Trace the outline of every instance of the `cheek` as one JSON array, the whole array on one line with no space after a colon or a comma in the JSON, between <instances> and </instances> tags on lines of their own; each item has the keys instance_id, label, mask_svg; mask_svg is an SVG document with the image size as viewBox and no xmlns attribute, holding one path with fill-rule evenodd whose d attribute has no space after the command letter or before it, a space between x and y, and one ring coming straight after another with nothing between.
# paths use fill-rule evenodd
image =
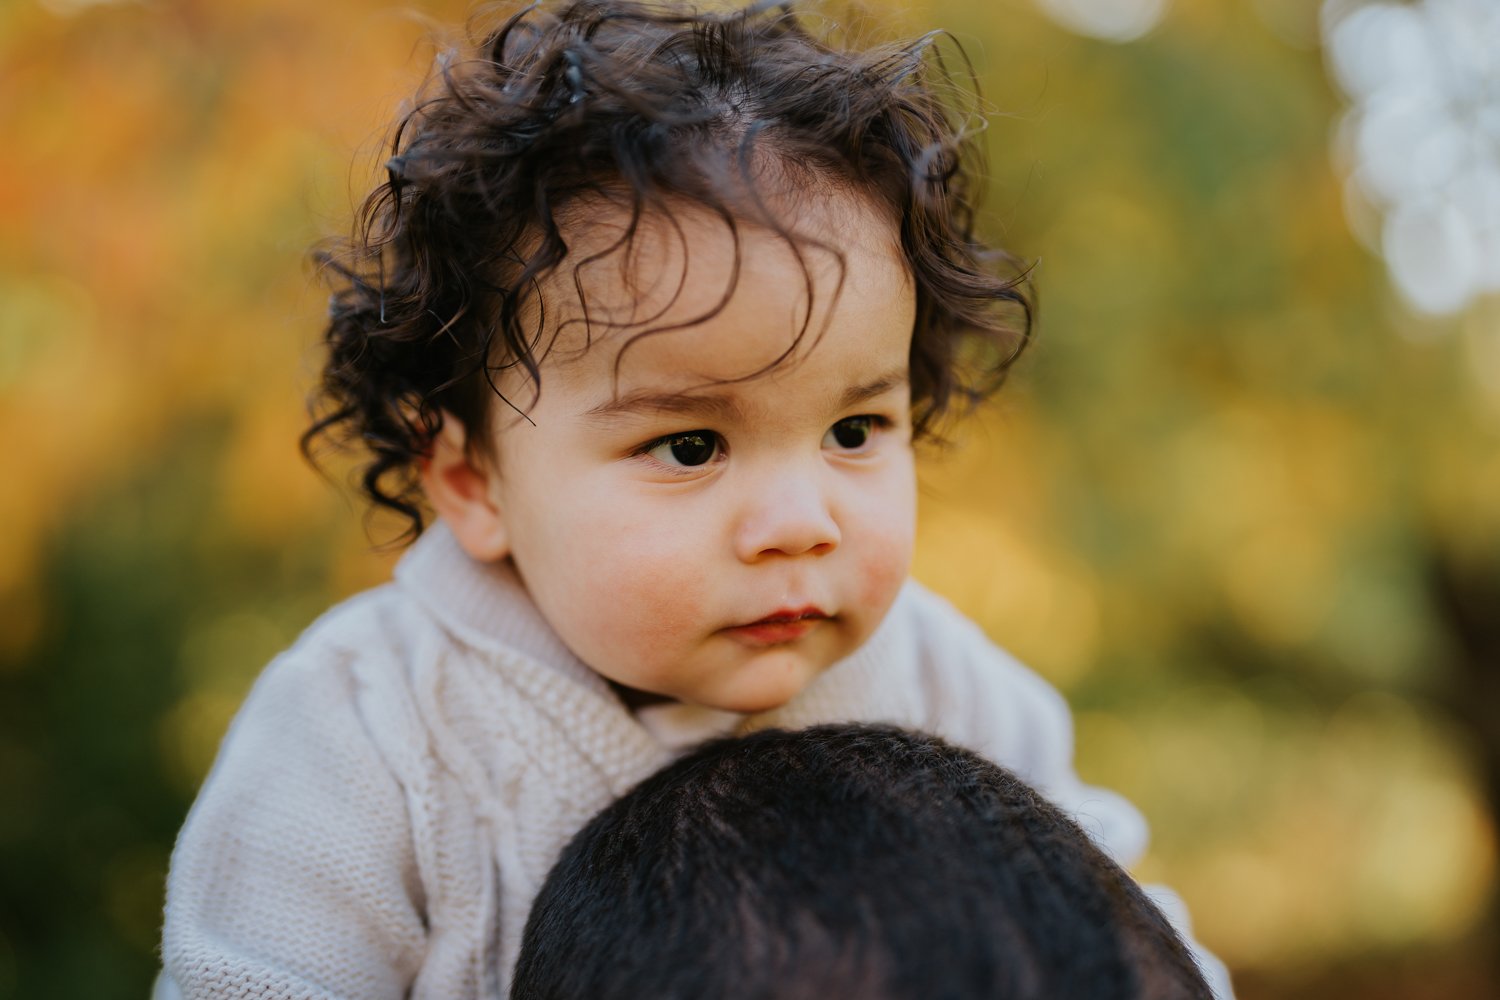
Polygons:
<instances>
[{"instance_id":1,"label":"cheek","mask_svg":"<svg viewBox=\"0 0 1500 1000\"><path fill-rule=\"evenodd\" d=\"M904 540L891 537L886 544L876 546L865 552L859 562L860 598L862 604L883 616L909 574L911 558L911 547L909 537Z\"/></svg>"},{"instance_id":2,"label":"cheek","mask_svg":"<svg viewBox=\"0 0 1500 1000\"><path fill-rule=\"evenodd\" d=\"M881 502L869 505L863 512L861 544L857 562L860 581L860 597L865 606L876 609L883 615L909 574L915 538L915 491L909 476L893 476L888 489L881 493Z\"/></svg>"},{"instance_id":3,"label":"cheek","mask_svg":"<svg viewBox=\"0 0 1500 1000\"><path fill-rule=\"evenodd\" d=\"M655 652L669 650L681 640L684 626L697 624L703 615L709 572L705 557L706 540L697 539L690 524L630 502L629 495L616 494L615 502L595 509L586 527L567 532L559 541L565 553L558 562L567 568L555 590L570 594L566 608L558 608L555 618L565 618L572 645L590 661L607 657L613 662L647 664Z\"/></svg>"}]
</instances>

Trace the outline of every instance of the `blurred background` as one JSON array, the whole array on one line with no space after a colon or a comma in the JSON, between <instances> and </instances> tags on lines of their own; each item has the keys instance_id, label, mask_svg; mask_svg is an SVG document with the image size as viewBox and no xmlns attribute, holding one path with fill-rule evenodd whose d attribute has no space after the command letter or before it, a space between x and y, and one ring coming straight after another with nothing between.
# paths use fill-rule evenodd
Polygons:
<instances>
[{"instance_id":1,"label":"blurred background","mask_svg":"<svg viewBox=\"0 0 1500 1000\"><path fill-rule=\"evenodd\" d=\"M1142 877L1171 883L1188 899L1200 937L1234 968L1241 998L1492 998L1500 996L1495 817L1500 798L1500 283L1500 6L1489 0L908 0L879 6L891 33L947 27L965 47L992 110L987 228L1035 268L1042 304L1039 338L1007 392L927 459L917 572L1067 693L1077 713L1079 771L1137 801L1156 833ZM0 441L0 885L0 997L144 997L155 968L164 874L173 838L230 717L260 667L334 600L384 578L393 555L372 550L358 504L307 469L295 450L324 302L303 257L312 240L340 230L379 166L385 125L431 63L433 29L467 15L459 1L0 0Z\"/></svg>"}]
</instances>

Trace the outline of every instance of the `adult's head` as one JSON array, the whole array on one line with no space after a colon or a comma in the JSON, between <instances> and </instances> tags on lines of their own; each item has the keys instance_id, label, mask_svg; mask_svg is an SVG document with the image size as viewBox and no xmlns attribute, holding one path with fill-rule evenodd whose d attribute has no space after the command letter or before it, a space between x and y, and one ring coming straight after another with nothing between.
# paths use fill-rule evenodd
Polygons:
<instances>
[{"instance_id":1,"label":"adult's head","mask_svg":"<svg viewBox=\"0 0 1500 1000\"><path fill-rule=\"evenodd\" d=\"M827 726L794 732L775 730L709 743L651 778L598 815L566 848L533 906L512 988L511 1000L1071 1000L1206 1000L1211 994L1182 941L1130 877L1100 852L1078 826L1007 770L934 737L882 727Z\"/></svg>"}]
</instances>

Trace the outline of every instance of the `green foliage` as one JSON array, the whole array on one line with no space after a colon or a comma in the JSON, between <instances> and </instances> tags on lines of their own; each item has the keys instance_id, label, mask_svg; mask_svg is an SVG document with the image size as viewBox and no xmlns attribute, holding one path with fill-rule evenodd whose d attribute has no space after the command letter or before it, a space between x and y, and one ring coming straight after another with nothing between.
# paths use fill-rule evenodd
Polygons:
<instances>
[{"instance_id":1,"label":"green foliage","mask_svg":"<svg viewBox=\"0 0 1500 1000\"><path fill-rule=\"evenodd\" d=\"M204 682L193 637L208 623L254 614L271 625L262 642L221 644L211 668L217 684L236 702L267 657L290 641L316 608L329 599L326 583L327 545L315 530L294 547L256 544L214 527L216 496L202 472L225 447L224 419L192 420L118 482L100 483L50 544L39 586L47 618L25 660L0 666L0 771L4 800L25 806L6 810L0 833L5 898L23 904L6 908L0 932L13 963L0 982L14 996L140 997L145 994L156 969L162 886L170 847L207 759L182 759L199 748L182 740L173 711ZM210 719L216 741L224 720Z\"/></svg>"}]
</instances>

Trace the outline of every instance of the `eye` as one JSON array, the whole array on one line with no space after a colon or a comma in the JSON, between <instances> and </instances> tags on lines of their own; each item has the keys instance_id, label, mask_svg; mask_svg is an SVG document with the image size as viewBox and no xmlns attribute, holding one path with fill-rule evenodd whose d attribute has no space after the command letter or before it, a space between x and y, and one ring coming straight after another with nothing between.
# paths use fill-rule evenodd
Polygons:
<instances>
[{"instance_id":1,"label":"eye","mask_svg":"<svg viewBox=\"0 0 1500 1000\"><path fill-rule=\"evenodd\" d=\"M642 452L667 466L690 467L702 466L717 457L721 450L719 436L709 431L691 431L661 438L646 447Z\"/></svg>"},{"instance_id":2,"label":"eye","mask_svg":"<svg viewBox=\"0 0 1500 1000\"><path fill-rule=\"evenodd\" d=\"M870 415L861 415L844 418L834 424L825 435L822 443L823 447L854 451L865 447L877 428L880 418Z\"/></svg>"}]
</instances>

